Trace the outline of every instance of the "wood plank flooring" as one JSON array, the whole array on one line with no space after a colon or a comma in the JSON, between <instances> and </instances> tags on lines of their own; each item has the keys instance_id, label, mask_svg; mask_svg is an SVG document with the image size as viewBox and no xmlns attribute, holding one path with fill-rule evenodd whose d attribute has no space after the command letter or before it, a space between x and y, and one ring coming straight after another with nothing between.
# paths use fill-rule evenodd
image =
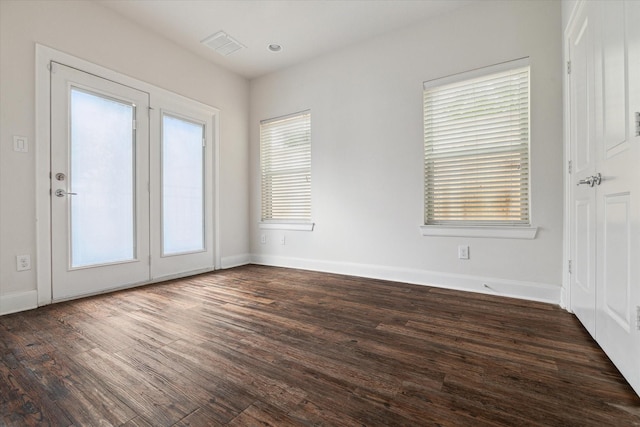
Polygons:
<instances>
[{"instance_id":1,"label":"wood plank flooring","mask_svg":"<svg viewBox=\"0 0 640 427\"><path fill-rule=\"evenodd\" d=\"M252 265L45 307L33 311L0 317L0 425L7 426L396 426L640 426L640 400L573 316L554 306L499 297L336 275Z\"/></svg>"}]
</instances>

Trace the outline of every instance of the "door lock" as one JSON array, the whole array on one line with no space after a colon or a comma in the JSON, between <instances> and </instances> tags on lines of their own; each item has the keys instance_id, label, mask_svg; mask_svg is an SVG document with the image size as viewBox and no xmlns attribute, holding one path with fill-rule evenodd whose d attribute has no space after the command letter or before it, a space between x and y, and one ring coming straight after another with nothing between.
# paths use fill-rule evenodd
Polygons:
<instances>
[{"instance_id":1,"label":"door lock","mask_svg":"<svg viewBox=\"0 0 640 427\"><path fill-rule=\"evenodd\" d=\"M67 192L62 189L59 189L55 191L55 195L58 197L63 197L66 195L77 195L77 193Z\"/></svg>"},{"instance_id":2,"label":"door lock","mask_svg":"<svg viewBox=\"0 0 640 427\"><path fill-rule=\"evenodd\" d=\"M586 184L590 186L588 187L593 187L596 185L600 185L602 181L602 177L600 173L595 174L597 175L590 176L584 179L578 180L580 181L576 184L579 186L579 185Z\"/></svg>"}]
</instances>

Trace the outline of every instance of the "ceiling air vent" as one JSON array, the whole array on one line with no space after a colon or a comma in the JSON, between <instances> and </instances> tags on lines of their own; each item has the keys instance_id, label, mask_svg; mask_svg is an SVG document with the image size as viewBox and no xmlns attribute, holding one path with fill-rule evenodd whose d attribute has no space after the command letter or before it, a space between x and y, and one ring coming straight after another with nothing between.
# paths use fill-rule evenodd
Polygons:
<instances>
[{"instance_id":1,"label":"ceiling air vent","mask_svg":"<svg viewBox=\"0 0 640 427\"><path fill-rule=\"evenodd\" d=\"M201 43L214 50L218 53L225 56L246 47L223 31L219 31L201 41Z\"/></svg>"}]
</instances>

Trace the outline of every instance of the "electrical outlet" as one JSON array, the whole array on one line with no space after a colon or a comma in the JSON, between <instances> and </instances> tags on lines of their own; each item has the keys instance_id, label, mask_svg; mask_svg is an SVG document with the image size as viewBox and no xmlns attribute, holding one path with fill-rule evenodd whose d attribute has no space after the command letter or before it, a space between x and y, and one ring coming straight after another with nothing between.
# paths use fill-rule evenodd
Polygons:
<instances>
[{"instance_id":1,"label":"electrical outlet","mask_svg":"<svg viewBox=\"0 0 640 427\"><path fill-rule=\"evenodd\" d=\"M286 240L284 235L280 236L280 243L281 245L285 245L286 244Z\"/></svg>"},{"instance_id":2,"label":"electrical outlet","mask_svg":"<svg viewBox=\"0 0 640 427\"><path fill-rule=\"evenodd\" d=\"M469 246L467 245L462 245L458 246L458 258L461 259L465 259L465 260L470 258L469 250Z\"/></svg>"},{"instance_id":3,"label":"electrical outlet","mask_svg":"<svg viewBox=\"0 0 640 427\"><path fill-rule=\"evenodd\" d=\"M267 242L267 238L265 234L262 234L260 237L260 243L262 244L266 244Z\"/></svg>"},{"instance_id":4,"label":"electrical outlet","mask_svg":"<svg viewBox=\"0 0 640 427\"><path fill-rule=\"evenodd\" d=\"M19 255L17 256L16 257L16 265L17 271L21 271L30 270L31 268L31 262L30 255Z\"/></svg>"}]
</instances>

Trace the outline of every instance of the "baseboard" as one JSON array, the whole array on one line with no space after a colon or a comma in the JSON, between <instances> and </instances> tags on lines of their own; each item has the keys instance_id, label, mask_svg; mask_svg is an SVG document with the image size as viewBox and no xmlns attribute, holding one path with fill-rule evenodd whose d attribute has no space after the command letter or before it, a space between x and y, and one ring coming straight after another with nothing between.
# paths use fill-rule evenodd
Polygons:
<instances>
[{"instance_id":1,"label":"baseboard","mask_svg":"<svg viewBox=\"0 0 640 427\"><path fill-rule=\"evenodd\" d=\"M38 307L38 294L36 290L20 292L4 295L0 295L0 315L8 314L33 309ZM121 290L148 284L160 282L207 272L214 270L211 268L158 277L148 281L122 286L92 294L78 296L74 296L72 299ZM221 268L225 269L248 264L251 262L251 256L247 254L221 258ZM52 303L53 301L48 300L40 302L40 305L46 305ZM67 299L59 299L54 302L59 302Z\"/></svg>"},{"instance_id":2,"label":"baseboard","mask_svg":"<svg viewBox=\"0 0 640 427\"><path fill-rule=\"evenodd\" d=\"M245 265L251 263L252 258L250 254L242 254L226 257L221 257L221 269L225 269Z\"/></svg>"},{"instance_id":3,"label":"baseboard","mask_svg":"<svg viewBox=\"0 0 640 427\"><path fill-rule=\"evenodd\" d=\"M482 293L522 299L543 302L557 305L561 305L561 286L542 283L446 273L423 270L364 264L313 260L297 258L263 255L251 255L251 262L256 264L300 269L341 274L422 285Z\"/></svg>"},{"instance_id":4,"label":"baseboard","mask_svg":"<svg viewBox=\"0 0 640 427\"><path fill-rule=\"evenodd\" d=\"M13 293L4 295L0 295L0 315L4 315L37 308L38 304L37 297L37 293L36 289L31 291Z\"/></svg>"},{"instance_id":5,"label":"baseboard","mask_svg":"<svg viewBox=\"0 0 640 427\"><path fill-rule=\"evenodd\" d=\"M225 269L252 263L273 266L302 269L394 281L497 295L562 305L563 299L561 295L563 289L559 286L542 283L463 275L422 270L365 264L315 260L287 257L243 254L229 257L223 257L221 261L221 268ZM37 290L30 291L0 295L0 315L8 314L38 308Z\"/></svg>"}]
</instances>

